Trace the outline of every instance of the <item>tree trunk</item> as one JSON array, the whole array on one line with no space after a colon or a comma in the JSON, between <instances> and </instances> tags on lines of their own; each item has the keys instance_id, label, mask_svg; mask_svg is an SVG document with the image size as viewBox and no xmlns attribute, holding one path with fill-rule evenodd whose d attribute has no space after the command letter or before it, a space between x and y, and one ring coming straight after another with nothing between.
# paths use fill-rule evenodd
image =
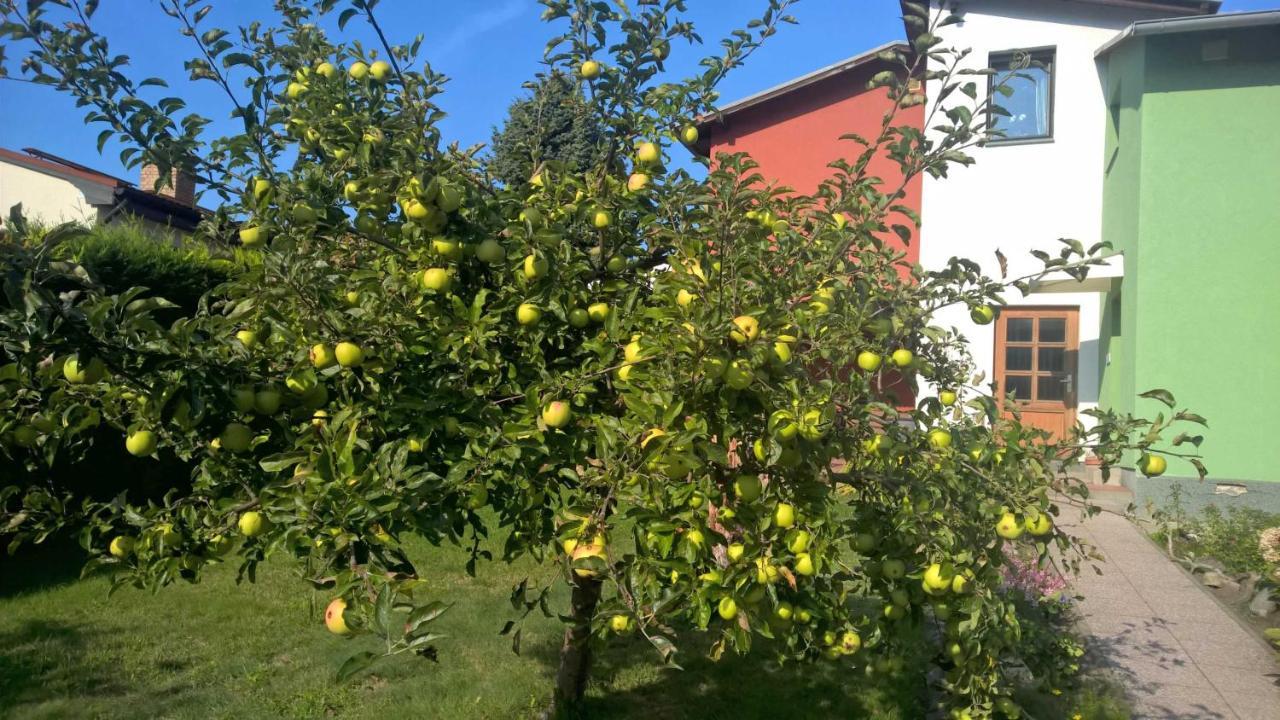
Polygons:
<instances>
[{"instance_id":1,"label":"tree trunk","mask_svg":"<svg viewBox=\"0 0 1280 720\"><path fill-rule=\"evenodd\" d=\"M585 693L591 662L591 649L590 644L591 624L601 593L602 581L592 578L575 578L571 600L571 624L565 631L560 656L560 663L557 671L552 706L550 716L554 718L570 717Z\"/></svg>"}]
</instances>

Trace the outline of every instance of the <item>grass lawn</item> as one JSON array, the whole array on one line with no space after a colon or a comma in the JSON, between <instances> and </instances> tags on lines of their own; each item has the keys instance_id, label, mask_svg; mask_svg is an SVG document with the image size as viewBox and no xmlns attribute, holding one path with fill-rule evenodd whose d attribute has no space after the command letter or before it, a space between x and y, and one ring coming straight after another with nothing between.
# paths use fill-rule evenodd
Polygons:
<instances>
[{"instance_id":1,"label":"grass lawn","mask_svg":"<svg viewBox=\"0 0 1280 720\"><path fill-rule=\"evenodd\" d=\"M342 684L333 679L343 659L360 649L377 649L373 638L340 641L323 630L319 611L328 597L311 597L285 561L262 567L256 585L235 586L233 566L216 567L197 585L178 585L155 594L127 589L108 599L106 578L76 579L82 558L77 548L23 548L19 556L0 562L0 718L154 718L293 717L531 718L548 700L561 627L556 620L532 616L525 622L521 656L512 654L509 638L496 633L513 614L508 599L512 584L532 573L547 573L531 564L482 564L477 578L464 574L464 552L419 544L411 548L427 578L458 604L436 624L448 637L439 642L439 664L417 658L394 659ZM684 672L656 667L656 656L641 639L617 640L599 655L585 715L592 718L921 718L923 668L915 663L897 677L871 679L832 664L780 668L768 662L765 654L710 663L691 646L681 656ZM555 607L565 607L565 593Z\"/></svg>"}]
</instances>

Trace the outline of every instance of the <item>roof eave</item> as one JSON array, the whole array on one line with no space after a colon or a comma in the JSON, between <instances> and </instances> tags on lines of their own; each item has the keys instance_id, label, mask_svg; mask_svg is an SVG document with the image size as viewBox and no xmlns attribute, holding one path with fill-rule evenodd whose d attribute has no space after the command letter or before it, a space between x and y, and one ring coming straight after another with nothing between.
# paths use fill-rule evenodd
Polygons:
<instances>
[{"instance_id":1,"label":"roof eave","mask_svg":"<svg viewBox=\"0 0 1280 720\"><path fill-rule=\"evenodd\" d=\"M1280 25L1280 10L1265 10L1263 11L1247 12L1208 16L1196 16L1166 19L1138 21L1130 25L1095 51L1095 57L1100 58L1108 54L1117 47L1132 38L1160 35L1206 31L1217 31L1248 27L1259 27L1271 25Z\"/></svg>"}]
</instances>

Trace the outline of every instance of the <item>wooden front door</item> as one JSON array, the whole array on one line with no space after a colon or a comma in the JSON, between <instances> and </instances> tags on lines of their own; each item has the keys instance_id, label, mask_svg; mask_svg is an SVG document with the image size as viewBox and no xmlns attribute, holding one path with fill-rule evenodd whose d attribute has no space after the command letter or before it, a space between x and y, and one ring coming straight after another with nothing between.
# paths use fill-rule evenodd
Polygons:
<instances>
[{"instance_id":1,"label":"wooden front door","mask_svg":"<svg viewBox=\"0 0 1280 720\"><path fill-rule=\"evenodd\" d=\"M1078 361L1078 307L1007 307L1001 310L996 329L995 352L995 376L1002 406L1006 411L1004 395L1013 392L1024 424L1046 430L1056 439L1064 438L1073 427L1076 419L1076 396Z\"/></svg>"}]
</instances>

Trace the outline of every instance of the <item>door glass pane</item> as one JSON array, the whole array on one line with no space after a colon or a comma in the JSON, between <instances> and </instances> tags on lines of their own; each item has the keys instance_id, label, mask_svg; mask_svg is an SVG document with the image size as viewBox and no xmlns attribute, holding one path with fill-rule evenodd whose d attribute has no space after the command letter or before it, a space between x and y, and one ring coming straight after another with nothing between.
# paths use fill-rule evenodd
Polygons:
<instances>
[{"instance_id":1,"label":"door glass pane","mask_svg":"<svg viewBox=\"0 0 1280 720\"><path fill-rule=\"evenodd\" d=\"M1066 393L1066 377L1062 375L1055 375L1051 376L1041 376L1037 378L1037 399L1045 401L1061 401L1065 399Z\"/></svg>"},{"instance_id":2,"label":"door glass pane","mask_svg":"<svg viewBox=\"0 0 1280 720\"><path fill-rule=\"evenodd\" d=\"M1009 342L1031 342L1033 339L1033 318L1009 318L1007 322L1006 339Z\"/></svg>"},{"instance_id":3,"label":"door glass pane","mask_svg":"<svg viewBox=\"0 0 1280 720\"><path fill-rule=\"evenodd\" d=\"M1065 370L1065 363L1066 349L1058 347L1040 347L1038 350L1038 370L1041 372L1061 372Z\"/></svg>"},{"instance_id":4,"label":"door glass pane","mask_svg":"<svg viewBox=\"0 0 1280 720\"><path fill-rule=\"evenodd\" d=\"M1031 400L1032 378L1029 376L1005 376L1004 392L1009 393L1013 393L1018 400Z\"/></svg>"},{"instance_id":5,"label":"door glass pane","mask_svg":"<svg viewBox=\"0 0 1280 720\"><path fill-rule=\"evenodd\" d=\"M1032 348L1028 347L1006 347L1005 369L1011 371L1030 371L1032 368Z\"/></svg>"},{"instance_id":6,"label":"door glass pane","mask_svg":"<svg viewBox=\"0 0 1280 720\"><path fill-rule=\"evenodd\" d=\"M1061 317L1055 318L1051 318L1046 317L1040 319L1039 328L1039 341L1049 343L1064 343L1065 339L1066 319Z\"/></svg>"}]
</instances>

